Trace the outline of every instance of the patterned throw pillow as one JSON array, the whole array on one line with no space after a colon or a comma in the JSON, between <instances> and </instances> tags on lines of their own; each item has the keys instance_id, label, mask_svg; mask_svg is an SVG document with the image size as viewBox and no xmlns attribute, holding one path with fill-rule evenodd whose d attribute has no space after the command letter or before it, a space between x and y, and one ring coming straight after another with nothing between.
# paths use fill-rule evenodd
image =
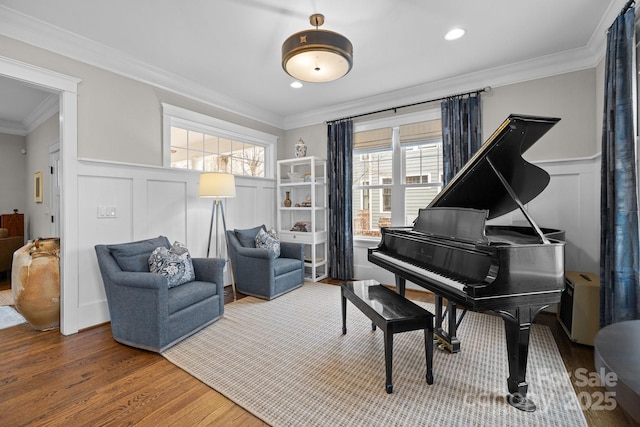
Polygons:
<instances>
[{"instance_id":1,"label":"patterned throw pillow","mask_svg":"<svg viewBox=\"0 0 640 427\"><path fill-rule=\"evenodd\" d=\"M154 250L149 258L149 271L160 274L168 278L169 289L170 288L195 280L195 274L190 255L187 248L182 244L175 241L171 248L159 247Z\"/></svg>"},{"instance_id":2,"label":"patterned throw pillow","mask_svg":"<svg viewBox=\"0 0 640 427\"><path fill-rule=\"evenodd\" d=\"M277 233L273 228L268 231L263 230L265 229L260 229L255 239L255 248L264 248L268 250L272 258L278 258L280 255L280 242Z\"/></svg>"}]
</instances>

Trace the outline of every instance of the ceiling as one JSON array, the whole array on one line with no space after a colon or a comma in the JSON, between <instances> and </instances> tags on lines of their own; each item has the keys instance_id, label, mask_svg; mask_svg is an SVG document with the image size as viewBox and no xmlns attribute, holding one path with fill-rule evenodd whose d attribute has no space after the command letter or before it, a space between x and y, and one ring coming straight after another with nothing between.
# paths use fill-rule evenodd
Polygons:
<instances>
[{"instance_id":1,"label":"ceiling","mask_svg":"<svg viewBox=\"0 0 640 427\"><path fill-rule=\"evenodd\" d=\"M482 0L317 0L286 2L279 0L192 0L185 2L162 0L0 0L0 34L25 41L82 61L137 78L284 129L302 125L313 118L316 122L373 110L481 88L594 66L603 55L604 34L627 0ZM300 90L288 86L294 80L281 69L281 44L291 34L311 27L308 20L312 13L325 14L325 24L321 28L338 32L350 39L354 47L354 66L346 77L330 83L306 83ZM0 119L20 122L29 111L28 105L17 105L16 100L37 105L45 99L27 86L22 87L29 96L16 95L17 88L11 89L12 97L4 96L7 85L0 79ZM462 26L468 32L463 39L447 42L443 35L454 26Z\"/></svg>"}]
</instances>

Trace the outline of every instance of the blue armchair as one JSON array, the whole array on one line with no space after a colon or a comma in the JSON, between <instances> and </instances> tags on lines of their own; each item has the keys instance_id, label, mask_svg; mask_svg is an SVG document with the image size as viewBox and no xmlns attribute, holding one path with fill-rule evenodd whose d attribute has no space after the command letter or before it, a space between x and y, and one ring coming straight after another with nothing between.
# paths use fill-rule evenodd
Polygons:
<instances>
[{"instance_id":1,"label":"blue armchair","mask_svg":"<svg viewBox=\"0 0 640 427\"><path fill-rule=\"evenodd\" d=\"M267 249L255 247L255 238L261 228L265 229L265 225L247 230L226 230L227 244L237 291L247 295L251 295L270 300L303 285L304 281L304 245L298 243L280 242L280 256L276 258Z\"/></svg>"},{"instance_id":2,"label":"blue armchair","mask_svg":"<svg viewBox=\"0 0 640 427\"><path fill-rule=\"evenodd\" d=\"M161 352L222 317L224 309L223 271L225 263L224 259L210 258L192 258L195 275L195 280L169 289L167 277L149 271L148 258L155 248L162 246L169 248L171 245L165 236L155 238L135 242L113 245L96 245L95 249L106 293L111 323L112 334L115 340L123 344L157 352Z\"/></svg>"}]
</instances>

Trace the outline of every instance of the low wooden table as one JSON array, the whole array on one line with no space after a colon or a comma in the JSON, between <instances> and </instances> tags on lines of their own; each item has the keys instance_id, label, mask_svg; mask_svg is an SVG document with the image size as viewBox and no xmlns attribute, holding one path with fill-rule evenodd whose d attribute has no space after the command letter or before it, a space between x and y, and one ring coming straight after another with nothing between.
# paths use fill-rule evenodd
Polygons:
<instances>
[{"instance_id":1,"label":"low wooden table","mask_svg":"<svg viewBox=\"0 0 640 427\"><path fill-rule=\"evenodd\" d=\"M433 314L373 280L343 282L341 286L341 295L343 334L346 334L346 299L350 301L372 321L372 329L381 328L384 333L385 363L386 369L386 393L393 393L392 375L393 334L420 329L424 330L426 366L426 380L428 384L433 384L432 362L433 358Z\"/></svg>"}]
</instances>

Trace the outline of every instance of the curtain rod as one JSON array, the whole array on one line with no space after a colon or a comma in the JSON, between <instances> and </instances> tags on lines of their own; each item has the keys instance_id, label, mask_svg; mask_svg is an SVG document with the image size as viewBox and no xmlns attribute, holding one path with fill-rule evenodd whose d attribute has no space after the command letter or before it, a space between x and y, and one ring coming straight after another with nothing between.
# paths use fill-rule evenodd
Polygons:
<instances>
[{"instance_id":1,"label":"curtain rod","mask_svg":"<svg viewBox=\"0 0 640 427\"><path fill-rule=\"evenodd\" d=\"M324 123L329 123L352 119L385 112L392 111L396 112L396 110L409 107L420 105L457 97L476 94L476 95L485 92L489 92L492 88L488 86L483 88L472 91L455 94L418 102L379 110L371 112L345 117L339 119L331 120Z\"/></svg>"},{"instance_id":2,"label":"curtain rod","mask_svg":"<svg viewBox=\"0 0 640 427\"><path fill-rule=\"evenodd\" d=\"M635 0L629 0L626 4L621 11L619 15L624 15L628 10L630 8L635 5Z\"/></svg>"}]
</instances>

